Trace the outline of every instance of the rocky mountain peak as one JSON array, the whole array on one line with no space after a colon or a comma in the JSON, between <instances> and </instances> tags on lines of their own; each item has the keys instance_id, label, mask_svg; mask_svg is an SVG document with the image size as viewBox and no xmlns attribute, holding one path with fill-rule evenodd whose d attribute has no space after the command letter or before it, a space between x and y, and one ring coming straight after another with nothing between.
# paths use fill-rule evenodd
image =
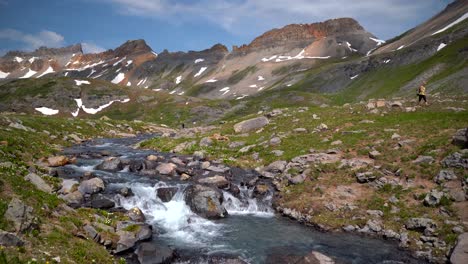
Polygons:
<instances>
[{"instance_id":1,"label":"rocky mountain peak","mask_svg":"<svg viewBox=\"0 0 468 264\"><path fill-rule=\"evenodd\" d=\"M4 58L15 57L20 57L35 56L39 57L46 56L60 56L72 54L81 54L83 53L82 46L81 44L74 44L76 45L71 45L66 47L60 48L53 48L41 47L31 52L19 51L11 51L5 54Z\"/></svg>"},{"instance_id":2,"label":"rocky mountain peak","mask_svg":"<svg viewBox=\"0 0 468 264\"><path fill-rule=\"evenodd\" d=\"M143 53L151 52L152 50L146 43L144 39L140 39L136 40L129 40L127 41L119 47L114 50L115 55L119 57L122 57L130 54Z\"/></svg>"}]
</instances>

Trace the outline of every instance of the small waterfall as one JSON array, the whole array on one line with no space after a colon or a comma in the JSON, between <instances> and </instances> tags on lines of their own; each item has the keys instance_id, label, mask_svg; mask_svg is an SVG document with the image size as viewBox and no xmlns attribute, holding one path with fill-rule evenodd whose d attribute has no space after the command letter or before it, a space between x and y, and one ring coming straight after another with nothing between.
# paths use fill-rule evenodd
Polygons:
<instances>
[{"instance_id":1,"label":"small waterfall","mask_svg":"<svg viewBox=\"0 0 468 264\"><path fill-rule=\"evenodd\" d=\"M272 195L267 195L262 199L258 199L253 197L253 189L249 189L245 186L240 188L239 198L226 191L223 191L224 199L223 203L225 207L229 214L249 214L259 216L273 216L274 212L271 206Z\"/></svg>"}]
</instances>

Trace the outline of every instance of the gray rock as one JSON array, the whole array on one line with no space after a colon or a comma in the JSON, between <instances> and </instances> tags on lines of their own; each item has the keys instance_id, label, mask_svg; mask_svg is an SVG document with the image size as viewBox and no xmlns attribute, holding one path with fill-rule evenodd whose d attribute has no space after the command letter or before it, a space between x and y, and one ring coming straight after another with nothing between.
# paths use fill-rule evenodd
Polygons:
<instances>
[{"instance_id":1,"label":"gray rock","mask_svg":"<svg viewBox=\"0 0 468 264\"><path fill-rule=\"evenodd\" d=\"M268 165L265 169L266 171L274 173L283 173L286 168L287 162L282 160L278 160L280 161L275 161Z\"/></svg>"},{"instance_id":2,"label":"gray rock","mask_svg":"<svg viewBox=\"0 0 468 264\"><path fill-rule=\"evenodd\" d=\"M83 181L79 186L78 189L82 194L94 194L102 191L106 188L105 187L103 180L99 178L96 177L91 179Z\"/></svg>"},{"instance_id":3,"label":"gray rock","mask_svg":"<svg viewBox=\"0 0 468 264\"><path fill-rule=\"evenodd\" d=\"M12 247L16 247L23 246L24 244L24 243L16 234L3 231L4 230L0 230L0 244L1 246Z\"/></svg>"},{"instance_id":4,"label":"gray rock","mask_svg":"<svg viewBox=\"0 0 468 264\"><path fill-rule=\"evenodd\" d=\"M254 145L249 145L244 147L239 150L240 153L245 153L249 152L252 148L256 147L255 143Z\"/></svg>"},{"instance_id":5,"label":"gray rock","mask_svg":"<svg viewBox=\"0 0 468 264\"><path fill-rule=\"evenodd\" d=\"M120 158L115 157L112 157L105 159L103 162L96 167L99 170L109 171L113 171L113 172L122 170L124 167L124 166Z\"/></svg>"},{"instance_id":6,"label":"gray rock","mask_svg":"<svg viewBox=\"0 0 468 264\"><path fill-rule=\"evenodd\" d=\"M91 196L90 207L98 209L109 209L114 207L115 206L115 202L109 198L99 193L98 194L94 194Z\"/></svg>"},{"instance_id":7,"label":"gray rock","mask_svg":"<svg viewBox=\"0 0 468 264\"><path fill-rule=\"evenodd\" d=\"M94 227L88 224L83 227L83 228L86 233L87 237L95 241L99 241L100 236L99 235L99 234Z\"/></svg>"},{"instance_id":8,"label":"gray rock","mask_svg":"<svg viewBox=\"0 0 468 264\"><path fill-rule=\"evenodd\" d=\"M205 153L202 151L195 151L193 154L193 158L196 160L204 160L205 158Z\"/></svg>"},{"instance_id":9,"label":"gray rock","mask_svg":"<svg viewBox=\"0 0 468 264\"><path fill-rule=\"evenodd\" d=\"M236 141L232 142L227 146L231 149L232 149L244 146L246 143L243 141Z\"/></svg>"},{"instance_id":10,"label":"gray rock","mask_svg":"<svg viewBox=\"0 0 468 264\"><path fill-rule=\"evenodd\" d=\"M69 193L63 196L60 197L63 199L64 199L68 206L73 207L71 208L76 208L80 207L84 200L83 194L79 191L74 191L76 192Z\"/></svg>"},{"instance_id":11,"label":"gray rock","mask_svg":"<svg viewBox=\"0 0 468 264\"><path fill-rule=\"evenodd\" d=\"M274 137L270 139L269 144L272 146L276 146L281 144L281 139L278 137Z\"/></svg>"},{"instance_id":12,"label":"gray rock","mask_svg":"<svg viewBox=\"0 0 468 264\"><path fill-rule=\"evenodd\" d=\"M359 183L366 183L371 182L377 179L377 175L376 177L373 172L364 172L360 173L356 173L356 178Z\"/></svg>"},{"instance_id":13,"label":"gray rock","mask_svg":"<svg viewBox=\"0 0 468 264\"><path fill-rule=\"evenodd\" d=\"M213 140L209 137L205 137L201 139L199 143L200 146L203 147L207 147L212 145L213 144Z\"/></svg>"},{"instance_id":14,"label":"gray rock","mask_svg":"<svg viewBox=\"0 0 468 264\"><path fill-rule=\"evenodd\" d=\"M79 186L78 183L78 181L71 179L63 179L61 185L62 186L58 193L63 194L69 194L75 186Z\"/></svg>"},{"instance_id":15,"label":"gray rock","mask_svg":"<svg viewBox=\"0 0 468 264\"><path fill-rule=\"evenodd\" d=\"M136 255L140 264L160 264L171 263L175 260L176 256L175 251L169 247L164 245L160 245L153 243L141 243L135 252Z\"/></svg>"},{"instance_id":16,"label":"gray rock","mask_svg":"<svg viewBox=\"0 0 468 264\"><path fill-rule=\"evenodd\" d=\"M367 221L366 224L368 226L371 231L375 232L379 233L378 232L382 231L383 227L382 229L382 224L381 222L376 220L371 219Z\"/></svg>"},{"instance_id":17,"label":"gray rock","mask_svg":"<svg viewBox=\"0 0 468 264\"><path fill-rule=\"evenodd\" d=\"M436 226L435 222L431 219L427 218L410 218L406 223L405 225L407 229L412 230L423 231L428 228L435 228Z\"/></svg>"},{"instance_id":18,"label":"gray rock","mask_svg":"<svg viewBox=\"0 0 468 264\"><path fill-rule=\"evenodd\" d=\"M198 180L199 183L204 184L213 185L219 188L225 188L229 186L229 183L224 176L216 175L215 176L204 178Z\"/></svg>"},{"instance_id":19,"label":"gray rock","mask_svg":"<svg viewBox=\"0 0 468 264\"><path fill-rule=\"evenodd\" d=\"M295 128L293 131L297 133L307 133L307 129L305 128Z\"/></svg>"},{"instance_id":20,"label":"gray rock","mask_svg":"<svg viewBox=\"0 0 468 264\"><path fill-rule=\"evenodd\" d=\"M33 208L24 204L21 200L17 198L13 198L8 205L8 208L4 215L5 219L13 222L16 232L22 232L28 230L31 226L33 222L34 218L33 213Z\"/></svg>"},{"instance_id":21,"label":"gray rock","mask_svg":"<svg viewBox=\"0 0 468 264\"><path fill-rule=\"evenodd\" d=\"M157 197L163 202L167 202L171 201L174 196L178 191L178 188L176 187L160 187L162 188L158 188L156 192L157 192Z\"/></svg>"},{"instance_id":22,"label":"gray rock","mask_svg":"<svg viewBox=\"0 0 468 264\"><path fill-rule=\"evenodd\" d=\"M161 163L156 167L156 171L160 174L165 175L172 175L177 167L175 164L171 163Z\"/></svg>"},{"instance_id":23,"label":"gray rock","mask_svg":"<svg viewBox=\"0 0 468 264\"><path fill-rule=\"evenodd\" d=\"M128 210L126 214L130 219L131 220L137 222L144 222L146 218L145 217L145 216L141 210L141 209L137 207L134 207L129 210Z\"/></svg>"},{"instance_id":24,"label":"gray rock","mask_svg":"<svg viewBox=\"0 0 468 264\"><path fill-rule=\"evenodd\" d=\"M459 168L461 168L468 169L468 158L466 155L468 152L465 150L462 151L453 153L442 160L442 165L446 167Z\"/></svg>"},{"instance_id":25,"label":"gray rock","mask_svg":"<svg viewBox=\"0 0 468 264\"><path fill-rule=\"evenodd\" d=\"M450 262L453 264L466 264L468 259L468 233L462 233L458 238L458 240L456 245L450 257Z\"/></svg>"},{"instance_id":26,"label":"gray rock","mask_svg":"<svg viewBox=\"0 0 468 264\"><path fill-rule=\"evenodd\" d=\"M223 218L227 216L227 212L222 204L223 198L223 194L217 189L207 186L200 185L192 185L186 188L185 193L185 201L189 206L193 212L205 218L210 219L216 219Z\"/></svg>"},{"instance_id":27,"label":"gray rock","mask_svg":"<svg viewBox=\"0 0 468 264\"><path fill-rule=\"evenodd\" d=\"M51 193L53 192L53 188L48 184L38 175L34 173L29 173L29 174L25 176L25 179L30 182L38 189L42 191L47 193Z\"/></svg>"},{"instance_id":28,"label":"gray rock","mask_svg":"<svg viewBox=\"0 0 468 264\"><path fill-rule=\"evenodd\" d=\"M464 228L461 226L456 226L452 228L452 231L455 233L460 234L464 232Z\"/></svg>"},{"instance_id":29,"label":"gray rock","mask_svg":"<svg viewBox=\"0 0 468 264\"><path fill-rule=\"evenodd\" d=\"M426 195L424 199L424 205L429 206L435 206L439 205L441 200L444 195L444 193L440 191L438 191L434 189L435 190L431 190L431 192Z\"/></svg>"},{"instance_id":30,"label":"gray rock","mask_svg":"<svg viewBox=\"0 0 468 264\"><path fill-rule=\"evenodd\" d=\"M431 156L421 156L423 155L419 156L413 161L412 162L412 163L417 164L430 164L434 162L434 158Z\"/></svg>"},{"instance_id":31,"label":"gray rock","mask_svg":"<svg viewBox=\"0 0 468 264\"><path fill-rule=\"evenodd\" d=\"M206 162L202 162L200 165L200 168L204 170L210 167L211 165L212 164L208 161L204 161Z\"/></svg>"},{"instance_id":32,"label":"gray rock","mask_svg":"<svg viewBox=\"0 0 468 264\"><path fill-rule=\"evenodd\" d=\"M306 178L306 175L302 174L300 174L289 178L288 179L291 184L299 184L304 182Z\"/></svg>"},{"instance_id":33,"label":"gray rock","mask_svg":"<svg viewBox=\"0 0 468 264\"><path fill-rule=\"evenodd\" d=\"M215 172L220 173L224 173L229 171L230 169L229 167L222 165L214 166L216 165L212 165L207 168L206 169L206 170Z\"/></svg>"},{"instance_id":34,"label":"gray rock","mask_svg":"<svg viewBox=\"0 0 468 264\"><path fill-rule=\"evenodd\" d=\"M263 117L259 117L246 120L241 122L234 125L234 131L237 133L247 133L261 128L269 124L269 120L265 117L261 116Z\"/></svg>"},{"instance_id":35,"label":"gray rock","mask_svg":"<svg viewBox=\"0 0 468 264\"><path fill-rule=\"evenodd\" d=\"M348 225L342 228L342 229L347 232L352 232L356 230L356 229L357 228L352 225Z\"/></svg>"},{"instance_id":36,"label":"gray rock","mask_svg":"<svg viewBox=\"0 0 468 264\"><path fill-rule=\"evenodd\" d=\"M452 144L459 146L462 148L468 148L468 128L466 128L458 130L452 138Z\"/></svg>"},{"instance_id":37,"label":"gray rock","mask_svg":"<svg viewBox=\"0 0 468 264\"><path fill-rule=\"evenodd\" d=\"M457 179L457 177L453 170L447 169L443 170L441 170L434 179L435 182L439 184L443 183L443 182L452 180Z\"/></svg>"},{"instance_id":38,"label":"gray rock","mask_svg":"<svg viewBox=\"0 0 468 264\"><path fill-rule=\"evenodd\" d=\"M375 159L380 156L381 156L381 153L379 151L375 150L369 152L369 157L373 159Z\"/></svg>"},{"instance_id":39,"label":"gray rock","mask_svg":"<svg viewBox=\"0 0 468 264\"><path fill-rule=\"evenodd\" d=\"M192 141L188 142L184 142L176 146L171 152L176 153L183 152L183 151L192 147L196 144L196 141Z\"/></svg>"},{"instance_id":40,"label":"gray rock","mask_svg":"<svg viewBox=\"0 0 468 264\"><path fill-rule=\"evenodd\" d=\"M284 151L278 150L275 150L271 151L271 153L278 157L282 156L284 153Z\"/></svg>"},{"instance_id":41,"label":"gray rock","mask_svg":"<svg viewBox=\"0 0 468 264\"><path fill-rule=\"evenodd\" d=\"M365 212L369 215L376 217L381 217L385 214L380 210L368 210Z\"/></svg>"}]
</instances>

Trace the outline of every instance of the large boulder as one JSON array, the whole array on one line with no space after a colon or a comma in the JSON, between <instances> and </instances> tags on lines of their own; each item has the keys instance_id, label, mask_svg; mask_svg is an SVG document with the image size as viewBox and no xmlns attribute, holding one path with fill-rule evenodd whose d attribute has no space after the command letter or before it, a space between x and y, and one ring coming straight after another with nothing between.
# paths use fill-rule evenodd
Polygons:
<instances>
[{"instance_id":1,"label":"large boulder","mask_svg":"<svg viewBox=\"0 0 468 264\"><path fill-rule=\"evenodd\" d=\"M111 171L119 171L123 169L124 167L124 166L120 158L115 157L112 157L105 159L103 162L96 167L98 170Z\"/></svg>"},{"instance_id":2,"label":"large boulder","mask_svg":"<svg viewBox=\"0 0 468 264\"><path fill-rule=\"evenodd\" d=\"M30 182L38 189L47 193L51 193L53 192L53 188L47 183L38 175L34 173L29 173L29 174L25 176L25 180L29 181Z\"/></svg>"},{"instance_id":3,"label":"large boulder","mask_svg":"<svg viewBox=\"0 0 468 264\"><path fill-rule=\"evenodd\" d=\"M165 175L172 175L177 167L175 164L171 163L161 163L156 167L156 171L160 174Z\"/></svg>"},{"instance_id":4,"label":"large boulder","mask_svg":"<svg viewBox=\"0 0 468 264\"><path fill-rule=\"evenodd\" d=\"M459 146L462 148L468 148L468 128L466 128L458 130L452 138L452 144Z\"/></svg>"},{"instance_id":5,"label":"large boulder","mask_svg":"<svg viewBox=\"0 0 468 264\"><path fill-rule=\"evenodd\" d=\"M13 198L8 205L8 208L4 215L5 219L11 221L14 225L16 232L22 232L28 230L31 226L33 222L34 218L33 213L33 208L24 204L22 201L16 198Z\"/></svg>"},{"instance_id":6,"label":"large boulder","mask_svg":"<svg viewBox=\"0 0 468 264\"><path fill-rule=\"evenodd\" d=\"M134 207L129 210L128 210L126 214L129 218L131 220L137 222L144 222L146 218L142 211L138 207Z\"/></svg>"},{"instance_id":7,"label":"large boulder","mask_svg":"<svg viewBox=\"0 0 468 264\"><path fill-rule=\"evenodd\" d=\"M457 244L456 245L450 257L450 263L455 264L466 264L468 260L468 233L462 233L458 238Z\"/></svg>"},{"instance_id":8,"label":"large boulder","mask_svg":"<svg viewBox=\"0 0 468 264\"><path fill-rule=\"evenodd\" d=\"M48 160L47 160L50 167L56 167L63 166L69 163L69 159L65 156L52 156L54 157L49 157Z\"/></svg>"},{"instance_id":9,"label":"large boulder","mask_svg":"<svg viewBox=\"0 0 468 264\"><path fill-rule=\"evenodd\" d=\"M154 243L145 242L140 244L135 252L136 255L140 264L158 264L171 263L176 258L176 254L174 250L167 246L163 245L158 245Z\"/></svg>"},{"instance_id":10,"label":"large boulder","mask_svg":"<svg viewBox=\"0 0 468 264\"><path fill-rule=\"evenodd\" d=\"M468 169L468 159L466 156L468 153L468 149L464 149L459 152L456 152L451 154L442 160L442 165L446 167L457 168L461 168Z\"/></svg>"},{"instance_id":11,"label":"large boulder","mask_svg":"<svg viewBox=\"0 0 468 264\"><path fill-rule=\"evenodd\" d=\"M4 230L0 230L0 246L7 246L5 247L16 246L14 247L23 246L24 244L24 243L16 234L3 231Z\"/></svg>"},{"instance_id":12,"label":"large boulder","mask_svg":"<svg viewBox=\"0 0 468 264\"><path fill-rule=\"evenodd\" d=\"M109 209L114 207L115 206L115 202L111 199L99 193L91 195L91 199L89 205L90 207L98 209Z\"/></svg>"},{"instance_id":13,"label":"large boulder","mask_svg":"<svg viewBox=\"0 0 468 264\"><path fill-rule=\"evenodd\" d=\"M81 183L78 188L79 191L84 194L94 194L102 191L106 188L102 179L96 177L82 182Z\"/></svg>"},{"instance_id":14,"label":"large boulder","mask_svg":"<svg viewBox=\"0 0 468 264\"><path fill-rule=\"evenodd\" d=\"M215 176L199 179L198 182L204 184L213 185L219 188L225 188L229 186L229 183L224 176L217 175Z\"/></svg>"},{"instance_id":15,"label":"large boulder","mask_svg":"<svg viewBox=\"0 0 468 264\"><path fill-rule=\"evenodd\" d=\"M137 243L141 241L145 241L151 239L152 235L152 229L150 225L140 223L128 222L121 222L117 224L117 231L116 233L119 237L116 248L114 253L118 254L126 251L133 248Z\"/></svg>"},{"instance_id":16,"label":"large boulder","mask_svg":"<svg viewBox=\"0 0 468 264\"><path fill-rule=\"evenodd\" d=\"M185 191L185 201L189 206L193 212L205 218L210 219L216 219L223 218L227 216L227 212L222 204L223 196L222 192L217 189L207 186L197 184L189 186Z\"/></svg>"},{"instance_id":17,"label":"large boulder","mask_svg":"<svg viewBox=\"0 0 468 264\"><path fill-rule=\"evenodd\" d=\"M405 224L407 229L410 230L424 231L425 229L430 228L432 229L436 227L436 226L435 222L431 219L427 218L410 218Z\"/></svg>"},{"instance_id":18,"label":"large boulder","mask_svg":"<svg viewBox=\"0 0 468 264\"><path fill-rule=\"evenodd\" d=\"M178 188L176 187L160 187L162 188L158 188L156 192L157 192L157 197L163 202L167 202L171 201L174 196L178 191Z\"/></svg>"},{"instance_id":19,"label":"large boulder","mask_svg":"<svg viewBox=\"0 0 468 264\"><path fill-rule=\"evenodd\" d=\"M262 117L253 118L251 119L245 120L234 125L234 131L237 133L247 133L261 128L269 124L269 122L268 118L262 116Z\"/></svg>"},{"instance_id":20,"label":"large boulder","mask_svg":"<svg viewBox=\"0 0 468 264\"><path fill-rule=\"evenodd\" d=\"M439 191L434 189L425 196L424 201L424 205L429 206L436 206L440 204L441 200L444 196L444 192Z\"/></svg>"},{"instance_id":21,"label":"large boulder","mask_svg":"<svg viewBox=\"0 0 468 264\"><path fill-rule=\"evenodd\" d=\"M80 207L84 200L83 194L79 191L75 191L62 196L60 197L63 199L64 199L68 206L73 207L71 208L76 208Z\"/></svg>"}]
</instances>

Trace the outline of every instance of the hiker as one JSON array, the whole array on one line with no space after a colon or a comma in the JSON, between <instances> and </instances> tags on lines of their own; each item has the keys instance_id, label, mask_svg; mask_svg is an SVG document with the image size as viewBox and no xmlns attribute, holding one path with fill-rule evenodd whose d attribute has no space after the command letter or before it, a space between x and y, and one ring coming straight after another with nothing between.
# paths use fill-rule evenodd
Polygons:
<instances>
[{"instance_id":1,"label":"hiker","mask_svg":"<svg viewBox=\"0 0 468 264\"><path fill-rule=\"evenodd\" d=\"M182 123L182 129L185 129L185 125L186 124Z\"/></svg>"},{"instance_id":2,"label":"hiker","mask_svg":"<svg viewBox=\"0 0 468 264\"><path fill-rule=\"evenodd\" d=\"M427 85L426 84L425 80L421 85L418 90L418 93L417 94L419 98L418 101L418 105L420 104L421 100L424 100L425 105L429 104L427 103L426 94L426 87L423 85Z\"/></svg>"}]
</instances>

